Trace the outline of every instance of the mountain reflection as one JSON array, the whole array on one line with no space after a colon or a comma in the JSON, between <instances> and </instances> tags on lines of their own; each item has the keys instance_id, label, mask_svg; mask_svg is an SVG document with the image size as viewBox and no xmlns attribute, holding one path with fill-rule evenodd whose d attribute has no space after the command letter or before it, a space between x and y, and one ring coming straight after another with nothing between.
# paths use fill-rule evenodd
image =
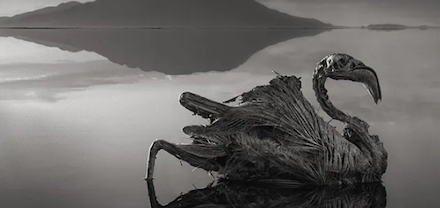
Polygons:
<instances>
[{"instance_id":1,"label":"mountain reflection","mask_svg":"<svg viewBox=\"0 0 440 208\"><path fill-rule=\"evenodd\" d=\"M217 207L227 208L246 207L274 207L280 208L289 207L336 207L340 208L344 207L357 208L381 208L386 207L386 188L379 183L359 185L351 187L334 188L328 187L294 188L295 189L283 188L274 188L242 184L221 182L215 185L211 185L206 188L192 190L176 198L175 200L164 206L159 204L157 200L153 182L149 181L147 182L151 208L157 208L162 207L167 208L208 207L212 208Z\"/></svg>"},{"instance_id":2,"label":"mountain reflection","mask_svg":"<svg viewBox=\"0 0 440 208\"><path fill-rule=\"evenodd\" d=\"M36 29L6 29L0 31L0 37L12 37L73 52L85 50L95 52L107 58L112 62L132 68L139 68L144 71L156 71L171 75L182 74L189 74L197 72L218 71L227 71L235 68L242 64L255 53L271 45L294 38L317 35L325 30L319 29L203 29L56 29L52 30Z\"/></svg>"}]
</instances>

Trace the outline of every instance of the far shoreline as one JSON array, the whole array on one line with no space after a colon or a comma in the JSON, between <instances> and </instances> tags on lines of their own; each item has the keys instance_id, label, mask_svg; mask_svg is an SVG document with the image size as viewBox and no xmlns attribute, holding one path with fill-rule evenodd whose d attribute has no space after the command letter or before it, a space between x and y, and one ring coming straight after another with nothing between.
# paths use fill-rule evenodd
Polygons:
<instances>
[{"instance_id":1,"label":"far shoreline","mask_svg":"<svg viewBox=\"0 0 440 208\"><path fill-rule=\"evenodd\" d=\"M43 29L48 30L73 29L134 29L157 30L170 30L175 29L184 30L188 30L192 29L197 30L211 30L209 29L218 30L238 29L236 30L244 29L267 30L267 29L282 30L303 29L322 30L345 29L356 29L379 30L393 30L416 29L424 30L431 29L440 29L440 26L401 26L397 27L381 26L372 26L340 26L318 27L303 27L281 26L248 26L250 27L242 26L178 26L0 26L0 29L30 30L39 30Z\"/></svg>"}]
</instances>

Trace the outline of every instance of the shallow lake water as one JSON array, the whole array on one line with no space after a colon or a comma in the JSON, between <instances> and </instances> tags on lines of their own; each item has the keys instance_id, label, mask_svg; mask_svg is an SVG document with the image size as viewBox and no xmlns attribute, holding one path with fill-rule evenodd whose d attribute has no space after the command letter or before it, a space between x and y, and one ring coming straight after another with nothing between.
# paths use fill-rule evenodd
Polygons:
<instances>
[{"instance_id":1,"label":"shallow lake water","mask_svg":"<svg viewBox=\"0 0 440 208\"><path fill-rule=\"evenodd\" d=\"M206 120L194 116L177 102L181 92L190 91L215 100L224 101L256 86L265 84L275 76L271 71L302 77L303 93L322 115L311 88L311 76L316 63L324 56L333 52L348 53L376 70L382 87L383 101L376 105L362 86L351 82L331 81L327 82L330 98L339 109L364 119L370 124L370 132L378 134L389 154L388 169L383 179L387 194L387 207L438 207L438 194L440 190L440 80L440 30L373 31L356 29L326 31L245 31L229 30L217 35L206 36L206 31L167 30L163 31L82 31L83 36L76 35L74 31L0 31L0 207L150 207L146 184L143 180L148 149L153 140L163 139L173 142L191 142L181 131L184 126L194 124L208 124ZM154 180L158 202L167 204L181 194L196 188L205 188L214 178L202 170L196 169L161 151L158 156ZM211 63L215 64L222 62L221 68L204 69ZM340 126L337 121L331 121L333 125ZM98 40L112 39L111 43ZM88 34L101 34L94 38ZM249 40L243 44L239 40ZM168 44L171 37L173 44Z\"/></svg>"}]
</instances>

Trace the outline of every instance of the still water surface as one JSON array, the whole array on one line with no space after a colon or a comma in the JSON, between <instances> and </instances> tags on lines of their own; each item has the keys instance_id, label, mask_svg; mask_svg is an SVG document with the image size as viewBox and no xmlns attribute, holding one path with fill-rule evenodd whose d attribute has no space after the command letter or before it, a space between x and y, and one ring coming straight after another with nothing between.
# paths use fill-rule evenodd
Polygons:
<instances>
[{"instance_id":1,"label":"still water surface","mask_svg":"<svg viewBox=\"0 0 440 208\"><path fill-rule=\"evenodd\" d=\"M217 72L207 70L189 74L182 73L160 72L163 65L146 68L141 64L129 67L123 64L141 62L125 58L117 64L116 58L93 48L84 49L80 44L67 44L59 38L55 41L38 39L31 35L11 35L10 31L0 31L0 207L149 207L149 201L144 180L145 163L149 145L156 139L164 139L174 142L190 142L180 130L184 125L207 123L184 109L177 101L179 94L185 91L191 91L215 100L226 100L258 85L265 84L274 77L272 69L282 74L302 76L304 96L320 111L311 88L311 74L316 63L324 56L333 52L347 53L376 69L382 86L383 101L376 106L362 86L350 82L330 81L327 86L331 98L340 109L362 118L370 123L372 133L379 135L389 153L389 168L384 177L384 185L387 191L387 207L437 207L440 190L440 140L439 136L440 118L440 30L367 31L369 30L335 30L282 37L257 47L251 43L252 50L242 50L247 45L241 46L243 60L224 65L235 67ZM211 176L162 152L158 156L154 182L159 202L166 204L180 195L195 188L204 188L213 180ZM229 37L222 52L213 54L218 56L229 51L239 53ZM192 66L188 61L196 63L205 57L187 55L186 66ZM159 40L162 35L141 34L147 39L153 37ZM148 62L155 52L150 52L143 62ZM174 62L172 55L164 61ZM130 47L124 47L125 53L130 53ZM192 54L191 49L179 54ZM137 33L127 30L120 33ZM262 35L268 39L276 36ZM336 127L339 122L331 121ZM169 31L176 35L179 31Z\"/></svg>"}]
</instances>

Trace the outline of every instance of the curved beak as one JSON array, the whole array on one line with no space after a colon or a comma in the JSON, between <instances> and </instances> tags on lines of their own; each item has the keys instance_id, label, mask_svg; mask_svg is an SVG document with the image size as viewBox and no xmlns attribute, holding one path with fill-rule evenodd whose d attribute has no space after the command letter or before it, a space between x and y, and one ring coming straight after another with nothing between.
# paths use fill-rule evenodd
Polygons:
<instances>
[{"instance_id":1,"label":"curved beak","mask_svg":"<svg viewBox=\"0 0 440 208\"><path fill-rule=\"evenodd\" d=\"M371 67L365 66L360 66L355 68L350 72L354 74L354 79L353 81L361 82L366 88L376 104L378 103L378 101L382 99L381 89L380 86L378 78L376 73Z\"/></svg>"},{"instance_id":2,"label":"curved beak","mask_svg":"<svg viewBox=\"0 0 440 208\"><path fill-rule=\"evenodd\" d=\"M382 100L382 97L381 90L378 78L376 72L370 67L361 64L357 66L348 71L342 72L344 73L339 73L329 74L329 77L333 79L339 80L340 79L353 81L362 83L368 91L369 93L372 97L375 103L377 104L379 100Z\"/></svg>"}]
</instances>

